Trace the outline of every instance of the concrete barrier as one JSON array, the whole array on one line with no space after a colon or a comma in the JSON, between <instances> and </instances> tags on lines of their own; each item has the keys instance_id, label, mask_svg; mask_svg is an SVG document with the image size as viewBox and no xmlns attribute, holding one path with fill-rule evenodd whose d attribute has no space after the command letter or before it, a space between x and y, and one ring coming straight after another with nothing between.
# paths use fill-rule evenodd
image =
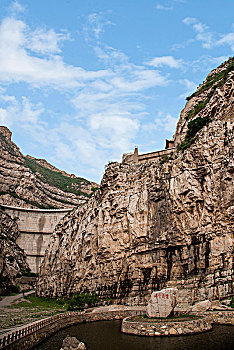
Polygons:
<instances>
[{"instance_id":1,"label":"concrete barrier","mask_svg":"<svg viewBox=\"0 0 234 350\"><path fill-rule=\"evenodd\" d=\"M27 261L32 272L38 273L40 268L41 263L44 257L45 251L48 245L50 236L53 232L55 227L62 218L69 212L74 208L58 209L35 209L16 207L4 205L1 205L1 209L2 209L13 219L17 221L18 227L20 234L17 240L17 244L25 251L27 257Z\"/></svg>"}]
</instances>

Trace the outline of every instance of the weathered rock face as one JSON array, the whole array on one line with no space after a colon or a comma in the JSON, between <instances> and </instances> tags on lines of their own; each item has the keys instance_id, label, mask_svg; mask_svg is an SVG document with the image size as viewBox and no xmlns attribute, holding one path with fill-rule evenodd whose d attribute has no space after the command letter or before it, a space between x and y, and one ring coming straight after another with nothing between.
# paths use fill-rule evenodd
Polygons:
<instances>
[{"instance_id":1,"label":"weathered rock face","mask_svg":"<svg viewBox=\"0 0 234 350\"><path fill-rule=\"evenodd\" d=\"M71 294L77 291L96 291L103 298L115 298L119 301L135 304L147 301L152 292L167 287L178 287L178 304L188 304L207 299L217 299L227 296L232 292L233 260L234 204L233 192L234 186L233 172L234 168L233 153L233 71L229 71L223 82L215 88L211 97L210 89L202 91L202 95L192 97L182 112L177 129L176 141L177 145L183 140L182 133L190 145L179 151L166 161L158 161L142 164L126 164L112 163L106 170L100 188L87 204L68 214L57 227L53 235L42 267L38 287L38 294L55 296ZM209 99L204 108L188 119L188 105L196 104L193 99L204 98L209 95ZM198 125L195 136L190 140L186 132L195 126L188 123L194 119ZM201 129L198 122L202 119ZM208 122L202 123L208 117Z\"/></svg>"},{"instance_id":2,"label":"weathered rock face","mask_svg":"<svg viewBox=\"0 0 234 350\"><path fill-rule=\"evenodd\" d=\"M19 207L40 208L69 208L84 203L92 192L92 188L98 186L84 179L75 177L75 175L70 175L56 168L44 160L35 158L28 156L24 157L17 146L11 140L12 134L8 128L0 125L0 203Z\"/></svg>"},{"instance_id":3,"label":"weathered rock face","mask_svg":"<svg viewBox=\"0 0 234 350\"><path fill-rule=\"evenodd\" d=\"M23 251L16 243L16 239L18 238L19 234L17 223L9 216L4 212L0 209L0 295L8 294L15 289L12 288L17 284L16 278L25 273L30 271L28 264L26 262L26 256Z\"/></svg>"}]
</instances>

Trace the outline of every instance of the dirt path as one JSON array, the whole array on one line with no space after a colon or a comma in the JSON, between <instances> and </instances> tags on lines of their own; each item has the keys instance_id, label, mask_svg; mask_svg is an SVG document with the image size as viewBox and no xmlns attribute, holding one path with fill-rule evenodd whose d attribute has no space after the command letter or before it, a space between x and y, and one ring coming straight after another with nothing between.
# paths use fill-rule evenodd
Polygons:
<instances>
[{"instance_id":1,"label":"dirt path","mask_svg":"<svg viewBox=\"0 0 234 350\"><path fill-rule=\"evenodd\" d=\"M33 294L36 291L32 290L34 291L30 291L23 294L24 293L16 294L18 295L4 297L0 302L0 308L7 307L9 307L12 303L18 299L23 297L27 295Z\"/></svg>"}]
</instances>

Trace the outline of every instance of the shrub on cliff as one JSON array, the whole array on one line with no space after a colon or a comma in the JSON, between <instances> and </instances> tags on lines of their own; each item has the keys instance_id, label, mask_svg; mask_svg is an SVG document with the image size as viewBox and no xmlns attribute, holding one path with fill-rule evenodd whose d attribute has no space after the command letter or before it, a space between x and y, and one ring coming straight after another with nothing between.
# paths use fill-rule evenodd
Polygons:
<instances>
[{"instance_id":1,"label":"shrub on cliff","mask_svg":"<svg viewBox=\"0 0 234 350\"><path fill-rule=\"evenodd\" d=\"M178 150L182 150L182 151L189 147L193 142L195 138L196 133L206 125L210 122L209 116L205 116L207 117L198 117L188 123L188 128L184 141L183 141L177 146Z\"/></svg>"}]
</instances>

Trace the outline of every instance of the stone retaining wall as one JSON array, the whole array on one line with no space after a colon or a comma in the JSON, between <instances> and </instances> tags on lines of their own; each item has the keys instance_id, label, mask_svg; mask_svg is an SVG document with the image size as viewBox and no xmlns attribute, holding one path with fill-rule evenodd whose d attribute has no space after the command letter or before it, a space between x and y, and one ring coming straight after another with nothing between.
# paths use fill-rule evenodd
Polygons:
<instances>
[{"instance_id":1,"label":"stone retaining wall","mask_svg":"<svg viewBox=\"0 0 234 350\"><path fill-rule=\"evenodd\" d=\"M156 322L134 322L129 320L129 316L123 320L121 330L124 333L137 335L150 336L165 336L189 334L200 333L212 329L212 325L210 319L207 317L196 319L192 319L184 321Z\"/></svg>"},{"instance_id":2,"label":"stone retaining wall","mask_svg":"<svg viewBox=\"0 0 234 350\"><path fill-rule=\"evenodd\" d=\"M137 335L150 336L171 336L188 334L192 334L204 332L212 329L212 324L219 324L234 325L234 311L218 311L216 312L206 312L204 316L200 315L198 319L192 319L184 321L169 321L148 322L135 322L128 319L131 317L127 317L123 320L121 330L124 333Z\"/></svg>"},{"instance_id":3,"label":"stone retaining wall","mask_svg":"<svg viewBox=\"0 0 234 350\"><path fill-rule=\"evenodd\" d=\"M208 312L205 312L205 315L211 320L212 324L227 325L234 325L234 311L212 311Z\"/></svg>"},{"instance_id":4,"label":"stone retaining wall","mask_svg":"<svg viewBox=\"0 0 234 350\"><path fill-rule=\"evenodd\" d=\"M122 319L127 316L131 316L143 314L145 311L137 310L126 310L124 311L117 311L95 312L83 313L85 312L69 312L53 316L20 328L17 330L6 335L0 338L0 349L15 350L25 350L30 349L37 344L61 329L65 328L69 326L85 322L108 320Z\"/></svg>"}]
</instances>

